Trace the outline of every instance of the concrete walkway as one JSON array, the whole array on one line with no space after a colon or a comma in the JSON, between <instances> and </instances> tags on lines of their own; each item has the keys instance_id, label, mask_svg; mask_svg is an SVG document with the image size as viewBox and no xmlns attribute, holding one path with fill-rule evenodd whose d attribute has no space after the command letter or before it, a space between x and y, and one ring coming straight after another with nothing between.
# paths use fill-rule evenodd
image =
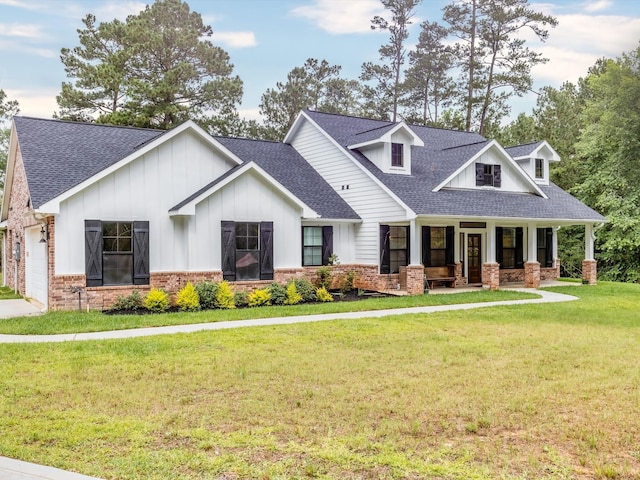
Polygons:
<instances>
[{"instance_id":1,"label":"concrete walkway","mask_svg":"<svg viewBox=\"0 0 640 480\"><path fill-rule=\"evenodd\" d=\"M518 291L539 294L540 298L532 299L432 306L366 311L269 318L180 325L97 332L64 334L46 335L18 335L0 334L0 343L42 343L131 338L165 334L188 333L203 331L218 330L256 326L266 326L334 320L343 320L423 313L431 313L456 310L465 310L503 305L513 305L564 302L578 299L574 296L542 290L520 289L512 289Z\"/></svg>"},{"instance_id":2,"label":"concrete walkway","mask_svg":"<svg viewBox=\"0 0 640 480\"><path fill-rule=\"evenodd\" d=\"M3 480L100 480L100 479L62 470L55 468L34 464L4 457L0 457L0 479Z\"/></svg>"},{"instance_id":3,"label":"concrete walkway","mask_svg":"<svg viewBox=\"0 0 640 480\"><path fill-rule=\"evenodd\" d=\"M35 305L23 299L12 299L8 300L0 300L0 319L2 319L25 316L38 315L43 313L41 309Z\"/></svg>"}]
</instances>

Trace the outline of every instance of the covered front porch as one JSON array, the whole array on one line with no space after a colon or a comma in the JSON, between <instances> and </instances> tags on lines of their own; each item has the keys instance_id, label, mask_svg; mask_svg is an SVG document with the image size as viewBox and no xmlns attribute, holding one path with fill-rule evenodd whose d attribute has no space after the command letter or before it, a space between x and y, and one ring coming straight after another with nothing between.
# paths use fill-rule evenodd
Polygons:
<instances>
[{"instance_id":1,"label":"covered front porch","mask_svg":"<svg viewBox=\"0 0 640 480\"><path fill-rule=\"evenodd\" d=\"M499 219L492 220L441 218L418 218L408 224L381 225L381 274L398 275L398 288L410 294L422 293L427 288L474 286L494 290L503 285L520 284L527 288L539 288L542 283L555 280L560 277L560 260L558 256L558 229L569 224L558 221ZM595 224L585 222L585 256L582 266L583 283L595 284L597 272L594 256ZM435 281L438 275L442 276L442 282Z\"/></svg>"}]
</instances>

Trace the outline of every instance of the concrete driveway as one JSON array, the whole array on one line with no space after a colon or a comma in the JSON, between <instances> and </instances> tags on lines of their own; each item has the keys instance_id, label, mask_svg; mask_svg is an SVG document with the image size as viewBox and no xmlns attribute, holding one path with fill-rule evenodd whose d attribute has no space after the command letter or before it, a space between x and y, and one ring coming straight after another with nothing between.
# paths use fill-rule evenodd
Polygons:
<instances>
[{"instance_id":1,"label":"concrete driveway","mask_svg":"<svg viewBox=\"0 0 640 480\"><path fill-rule=\"evenodd\" d=\"M40 308L23 299L11 299L9 300L0 300L0 319L10 318L24 316L39 315L43 313Z\"/></svg>"}]
</instances>

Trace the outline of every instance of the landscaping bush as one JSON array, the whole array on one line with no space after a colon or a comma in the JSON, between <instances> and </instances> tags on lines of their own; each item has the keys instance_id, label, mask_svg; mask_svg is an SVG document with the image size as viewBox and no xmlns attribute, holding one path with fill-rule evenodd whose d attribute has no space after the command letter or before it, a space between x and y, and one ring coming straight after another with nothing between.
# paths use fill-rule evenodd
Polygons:
<instances>
[{"instance_id":1,"label":"landscaping bush","mask_svg":"<svg viewBox=\"0 0 640 480\"><path fill-rule=\"evenodd\" d=\"M216 299L218 288L218 284L210 281L203 281L195 284L195 289L197 293L199 298L200 306L203 309L212 309L216 308Z\"/></svg>"},{"instance_id":2,"label":"landscaping bush","mask_svg":"<svg viewBox=\"0 0 640 480\"><path fill-rule=\"evenodd\" d=\"M249 306L249 296L246 291L242 290L244 291L238 291L234 293L234 303L236 307L241 308Z\"/></svg>"},{"instance_id":3,"label":"landscaping bush","mask_svg":"<svg viewBox=\"0 0 640 480\"><path fill-rule=\"evenodd\" d=\"M132 293L126 296L118 296L114 304L110 307L109 311L136 311L144 307L144 300L140 293L136 290L133 290Z\"/></svg>"},{"instance_id":4,"label":"landscaping bush","mask_svg":"<svg viewBox=\"0 0 640 480\"><path fill-rule=\"evenodd\" d=\"M315 302L316 298L315 288L308 279L303 277L301 278L296 278L294 281L297 291L302 297L302 302Z\"/></svg>"},{"instance_id":5,"label":"landscaping bush","mask_svg":"<svg viewBox=\"0 0 640 480\"><path fill-rule=\"evenodd\" d=\"M287 286L286 293L287 291L287 297L284 303L286 305L294 305L300 303L302 300L302 295L297 292L295 282L291 281Z\"/></svg>"},{"instance_id":6,"label":"landscaping bush","mask_svg":"<svg viewBox=\"0 0 640 480\"><path fill-rule=\"evenodd\" d=\"M169 298L167 293L160 289L152 288L149 293L145 297L144 304L145 308L152 312L161 313L166 311L169 307Z\"/></svg>"},{"instance_id":7,"label":"landscaping bush","mask_svg":"<svg viewBox=\"0 0 640 480\"><path fill-rule=\"evenodd\" d=\"M176 304L181 311L196 311L200 309L199 296L192 283L188 282L177 294L176 300Z\"/></svg>"},{"instance_id":8,"label":"landscaping bush","mask_svg":"<svg viewBox=\"0 0 640 480\"><path fill-rule=\"evenodd\" d=\"M356 276L356 272L351 270L352 271L348 271L341 275L338 282L340 291L342 294L346 294L354 289L354 281Z\"/></svg>"},{"instance_id":9,"label":"landscaping bush","mask_svg":"<svg viewBox=\"0 0 640 480\"><path fill-rule=\"evenodd\" d=\"M280 284L274 282L267 287L270 294L271 302L274 305L283 305L287 297L287 292L285 287Z\"/></svg>"},{"instance_id":10,"label":"landscaping bush","mask_svg":"<svg viewBox=\"0 0 640 480\"><path fill-rule=\"evenodd\" d=\"M333 296L329 293L327 289L323 287L316 289L316 295L317 301L322 302L330 302L334 301L334 300Z\"/></svg>"},{"instance_id":11,"label":"landscaping bush","mask_svg":"<svg viewBox=\"0 0 640 480\"><path fill-rule=\"evenodd\" d=\"M234 293L229 284L226 280L218 283L217 293L216 291L215 307L222 309L231 309L236 308L234 299L235 299Z\"/></svg>"},{"instance_id":12,"label":"landscaping bush","mask_svg":"<svg viewBox=\"0 0 640 480\"><path fill-rule=\"evenodd\" d=\"M248 307L256 307L260 306L271 305L271 296L267 287L264 289L258 289L251 293L248 298Z\"/></svg>"},{"instance_id":13,"label":"landscaping bush","mask_svg":"<svg viewBox=\"0 0 640 480\"><path fill-rule=\"evenodd\" d=\"M316 273L317 277L316 280L316 287L321 288L325 288L326 290L330 289L332 285L333 277L331 268L327 266L323 266L318 269Z\"/></svg>"}]
</instances>

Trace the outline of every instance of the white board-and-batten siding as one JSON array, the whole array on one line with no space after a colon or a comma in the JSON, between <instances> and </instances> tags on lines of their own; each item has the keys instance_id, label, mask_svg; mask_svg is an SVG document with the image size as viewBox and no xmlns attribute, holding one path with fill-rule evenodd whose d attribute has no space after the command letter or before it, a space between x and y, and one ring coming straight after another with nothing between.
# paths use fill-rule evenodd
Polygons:
<instances>
[{"instance_id":1,"label":"white board-and-batten siding","mask_svg":"<svg viewBox=\"0 0 640 480\"><path fill-rule=\"evenodd\" d=\"M170 217L169 210L173 207L232 168L236 164L222 155L214 148L191 131L185 131L125 165L62 202L56 220L55 274L83 274L85 270L84 220L123 221L149 220L150 232L149 243L151 272L220 269L220 220L238 220L244 213L249 220L257 217L253 214L249 215L252 206L266 215L258 220L276 220L285 228L297 221L291 217L298 216L298 232L300 212L289 203L286 220L272 218L287 209L273 206L284 201L269 197L280 197L277 192L261 193L272 188L262 183L239 179L217 193L222 204L219 209L222 213L216 218L217 228L213 219L190 217ZM198 236L206 231L206 237L194 239L194 230ZM282 257L282 253L274 251L274 259ZM198 221L204 225L201 229L197 229Z\"/></svg>"},{"instance_id":2,"label":"white board-and-batten siding","mask_svg":"<svg viewBox=\"0 0 640 480\"><path fill-rule=\"evenodd\" d=\"M354 262L377 265L379 261L379 222L391 219L404 219L407 215L405 209L393 198L338 147L334 144L313 125L307 121L303 121L293 138L291 144L353 209L362 218L362 223L355 225ZM335 247L334 252L339 253Z\"/></svg>"},{"instance_id":3,"label":"white board-and-batten siding","mask_svg":"<svg viewBox=\"0 0 640 480\"><path fill-rule=\"evenodd\" d=\"M477 159L466 167L463 171L443 187L446 188L462 188L466 189L483 188L494 188L492 187L476 187L476 163L488 164L501 166L501 187L496 190L512 192L532 192L531 184L530 186L523 177L523 172L518 172L511 163L499 157L489 149Z\"/></svg>"}]
</instances>

